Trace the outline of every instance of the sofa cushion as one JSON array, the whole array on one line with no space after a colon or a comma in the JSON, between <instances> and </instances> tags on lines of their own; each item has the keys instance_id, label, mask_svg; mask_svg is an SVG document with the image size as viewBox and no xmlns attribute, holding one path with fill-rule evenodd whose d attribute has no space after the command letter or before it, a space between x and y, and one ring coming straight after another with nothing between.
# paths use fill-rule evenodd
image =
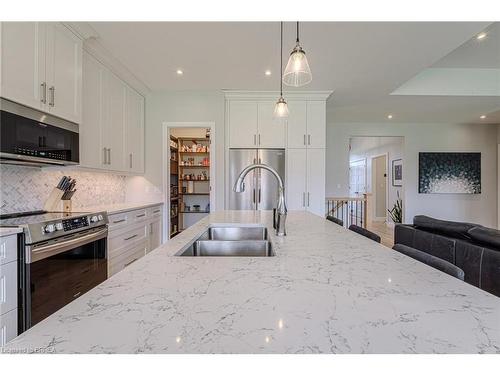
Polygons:
<instances>
[{"instance_id":1,"label":"sofa cushion","mask_svg":"<svg viewBox=\"0 0 500 375\"><path fill-rule=\"evenodd\" d=\"M481 268L481 262L484 248L475 244L466 241L460 240L456 240L455 260L454 264L461 268L465 274L465 280L466 282L480 288Z\"/></svg>"},{"instance_id":2,"label":"sofa cushion","mask_svg":"<svg viewBox=\"0 0 500 375\"><path fill-rule=\"evenodd\" d=\"M414 217L413 223L416 227L422 229L428 230L433 232L437 232L451 236L457 238L470 239L468 232L471 229L477 226L477 224L458 222L446 221L433 218L423 215L418 215Z\"/></svg>"},{"instance_id":3,"label":"sofa cushion","mask_svg":"<svg viewBox=\"0 0 500 375\"><path fill-rule=\"evenodd\" d=\"M500 230L497 230L480 226L472 228L467 232L473 241L481 243L500 250Z\"/></svg>"},{"instance_id":4,"label":"sofa cushion","mask_svg":"<svg viewBox=\"0 0 500 375\"><path fill-rule=\"evenodd\" d=\"M397 245L399 243L412 247L414 247L414 237L416 230L413 226L411 226L403 224L397 224L395 225L394 234L394 241Z\"/></svg>"}]
</instances>

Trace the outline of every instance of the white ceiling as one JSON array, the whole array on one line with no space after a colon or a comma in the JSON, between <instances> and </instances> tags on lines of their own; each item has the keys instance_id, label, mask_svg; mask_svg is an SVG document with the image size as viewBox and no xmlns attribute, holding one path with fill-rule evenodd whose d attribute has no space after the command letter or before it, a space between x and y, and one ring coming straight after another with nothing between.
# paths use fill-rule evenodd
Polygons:
<instances>
[{"instance_id":1,"label":"white ceiling","mask_svg":"<svg viewBox=\"0 0 500 375\"><path fill-rule=\"evenodd\" d=\"M327 22L303 22L301 26L301 42L307 54L313 75L313 82L302 89L308 90L335 90L329 104L329 116L333 121L358 122L385 120L387 113L394 113L393 121L454 122L473 122L480 114L497 112L500 108L498 98L436 97L391 96L390 93L424 69L435 64L448 54L448 65L461 63L464 52L451 53L491 24L482 22L405 23ZM139 79L152 90L211 90L226 89L277 90L279 85L279 23L257 22L219 23L187 22L90 22L99 37L99 42L119 60ZM284 54L285 62L294 43L295 23L285 23ZM484 59L496 63L496 54L487 52ZM269 78L263 74L268 68L273 72ZM486 42L491 44L496 38L493 34ZM185 72L181 77L176 74L177 68Z\"/></svg>"}]
</instances>

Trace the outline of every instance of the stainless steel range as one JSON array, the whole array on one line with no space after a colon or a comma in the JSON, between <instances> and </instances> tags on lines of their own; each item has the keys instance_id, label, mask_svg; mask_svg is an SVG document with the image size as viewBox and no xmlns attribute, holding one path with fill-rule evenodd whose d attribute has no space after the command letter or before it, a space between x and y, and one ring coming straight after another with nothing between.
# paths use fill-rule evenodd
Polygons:
<instances>
[{"instance_id":1,"label":"stainless steel range","mask_svg":"<svg viewBox=\"0 0 500 375\"><path fill-rule=\"evenodd\" d=\"M23 228L23 232L19 239L19 290L20 332L24 331L53 313L91 289L107 278L107 226L108 220L106 212L88 213L68 213L35 211L31 212L4 215L0 215L0 226L13 226Z\"/></svg>"}]
</instances>

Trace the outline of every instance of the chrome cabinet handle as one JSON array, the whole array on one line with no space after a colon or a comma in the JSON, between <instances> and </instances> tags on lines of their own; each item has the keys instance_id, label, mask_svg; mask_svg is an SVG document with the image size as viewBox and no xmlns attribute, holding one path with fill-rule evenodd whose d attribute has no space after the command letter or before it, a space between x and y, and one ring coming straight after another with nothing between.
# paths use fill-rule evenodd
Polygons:
<instances>
[{"instance_id":1,"label":"chrome cabinet handle","mask_svg":"<svg viewBox=\"0 0 500 375\"><path fill-rule=\"evenodd\" d=\"M306 134L304 134L303 139L303 144L306 145Z\"/></svg>"},{"instance_id":2,"label":"chrome cabinet handle","mask_svg":"<svg viewBox=\"0 0 500 375\"><path fill-rule=\"evenodd\" d=\"M139 214L141 215L136 215L136 218L144 217L146 215L144 214Z\"/></svg>"},{"instance_id":3,"label":"chrome cabinet handle","mask_svg":"<svg viewBox=\"0 0 500 375\"><path fill-rule=\"evenodd\" d=\"M149 234L152 235L153 233L153 225L154 224L150 223L150 230Z\"/></svg>"},{"instance_id":4,"label":"chrome cabinet handle","mask_svg":"<svg viewBox=\"0 0 500 375\"><path fill-rule=\"evenodd\" d=\"M40 86L41 86L41 102L44 104L46 104L47 98L47 86L46 82L42 82Z\"/></svg>"},{"instance_id":5,"label":"chrome cabinet handle","mask_svg":"<svg viewBox=\"0 0 500 375\"><path fill-rule=\"evenodd\" d=\"M308 138L308 145L311 145L311 136L309 133Z\"/></svg>"},{"instance_id":6,"label":"chrome cabinet handle","mask_svg":"<svg viewBox=\"0 0 500 375\"><path fill-rule=\"evenodd\" d=\"M111 165L111 148L109 148L107 149L108 157L108 165Z\"/></svg>"},{"instance_id":7,"label":"chrome cabinet handle","mask_svg":"<svg viewBox=\"0 0 500 375\"><path fill-rule=\"evenodd\" d=\"M305 194L307 193L303 192L303 207L305 207L306 206L305 201Z\"/></svg>"},{"instance_id":8,"label":"chrome cabinet handle","mask_svg":"<svg viewBox=\"0 0 500 375\"><path fill-rule=\"evenodd\" d=\"M113 221L113 224L115 224L119 223L124 222L127 220L125 219L121 219L119 220Z\"/></svg>"},{"instance_id":9,"label":"chrome cabinet handle","mask_svg":"<svg viewBox=\"0 0 500 375\"><path fill-rule=\"evenodd\" d=\"M135 235L128 237L123 240L127 241L130 240L138 236L137 235L136 233Z\"/></svg>"},{"instance_id":10,"label":"chrome cabinet handle","mask_svg":"<svg viewBox=\"0 0 500 375\"><path fill-rule=\"evenodd\" d=\"M133 263L139 259L133 259L133 260L129 262L124 265L124 268L129 266Z\"/></svg>"},{"instance_id":11,"label":"chrome cabinet handle","mask_svg":"<svg viewBox=\"0 0 500 375\"><path fill-rule=\"evenodd\" d=\"M80 296L81 295L81 291L77 292L77 293L73 295L73 298L76 298Z\"/></svg>"},{"instance_id":12,"label":"chrome cabinet handle","mask_svg":"<svg viewBox=\"0 0 500 375\"><path fill-rule=\"evenodd\" d=\"M256 134L254 134L254 145L256 145Z\"/></svg>"},{"instance_id":13,"label":"chrome cabinet handle","mask_svg":"<svg viewBox=\"0 0 500 375\"><path fill-rule=\"evenodd\" d=\"M261 145L261 134L258 134L258 144Z\"/></svg>"},{"instance_id":14,"label":"chrome cabinet handle","mask_svg":"<svg viewBox=\"0 0 500 375\"><path fill-rule=\"evenodd\" d=\"M129 155L129 160L130 168L132 168L132 159L133 157L131 152Z\"/></svg>"},{"instance_id":15,"label":"chrome cabinet handle","mask_svg":"<svg viewBox=\"0 0 500 375\"><path fill-rule=\"evenodd\" d=\"M158 213L162 210L159 209L154 211L152 212L154 213Z\"/></svg>"},{"instance_id":16,"label":"chrome cabinet handle","mask_svg":"<svg viewBox=\"0 0 500 375\"><path fill-rule=\"evenodd\" d=\"M50 93L49 102L49 106L50 106L54 107L55 103L55 86L51 86L49 89L49 95Z\"/></svg>"},{"instance_id":17,"label":"chrome cabinet handle","mask_svg":"<svg viewBox=\"0 0 500 375\"><path fill-rule=\"evenodd\" d=\"M310 205L310 194L308 191L307 196L307 207L311 206Z\"/></svg>"},{"instance_id":18,"label":"chrome cabinet handle","mask_svg":"<svg viewBox=\"0 0 500 375\"><path fill-rule=\"evenodd\" d=\"M107 150L104 146L103 151L103 164L106 165L107 163Z\"/></svg>"}]
</instances>

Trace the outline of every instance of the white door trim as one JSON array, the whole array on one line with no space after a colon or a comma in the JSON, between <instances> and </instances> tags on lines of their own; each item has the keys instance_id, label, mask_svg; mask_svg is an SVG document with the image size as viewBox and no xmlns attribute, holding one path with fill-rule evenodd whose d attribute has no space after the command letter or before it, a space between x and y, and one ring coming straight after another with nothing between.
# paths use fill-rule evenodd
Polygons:
<instances>
[{"instance_id":1,"label":"white door trim","mask_svg":"<svg viewBox=\"0 0 500 375\"><path fill-rule=\"evenodd\" d=\"M373 180L373 160L384 155L386 159L386 196L386 208L384 217L378 217L375 215L376 211L374 211L372 216L374 221L383 221L388 222L388 212L389 206L388 208L389 200L389 179L390 175L389 166L389 153L385 152L371 156L371 172L372 176L370 176ZM372 192L374 204L373 205L374 209L376 206L376 188L374 189L372 182Z\"/></svg>"},{"instance_id":2,"label":"white door trim","mask_svg":"<svg viewBox=\"0 0 500 375\"><path fill-rule=\"evenodd\" d=\"M169 130L172 128L210 128L210 188L210 206L212 211L214 209L216 202L216 196L214 186L216 179L215 150L216 152L215 122L210 121L208 122L163 122L162 125L162 152L163 158L162 162L163 180L163 198L165 210L164 211L163 229L164 238L168 241L170 238L170 155L170 149L169 145L170 139L170 134Z\"/></svg>"}]
</instances>

